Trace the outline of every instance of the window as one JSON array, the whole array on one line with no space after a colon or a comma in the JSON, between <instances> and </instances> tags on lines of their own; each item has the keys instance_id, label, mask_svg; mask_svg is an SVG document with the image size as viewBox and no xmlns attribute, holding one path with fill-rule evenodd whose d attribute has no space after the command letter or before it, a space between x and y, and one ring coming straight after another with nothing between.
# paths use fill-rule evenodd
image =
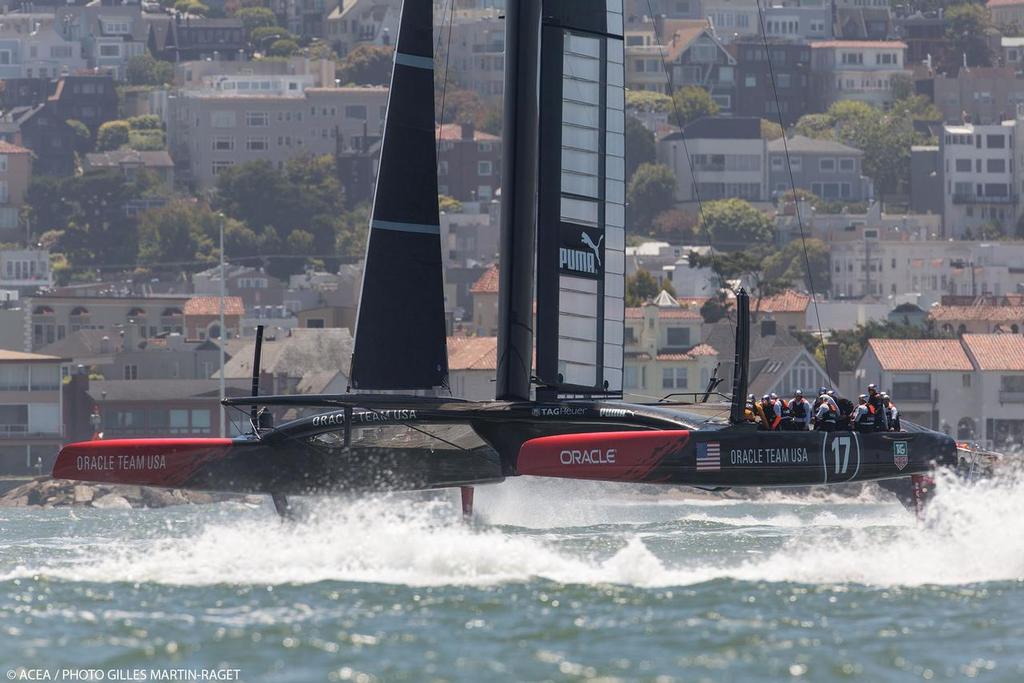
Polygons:
<instances>
[{"instance_id":1,"label":"window","mask_svg":"<svg viewBox=\"0 0 1024 683\"><path fill-rule=\"evenodd\" d=\"M986 147L992 149L1000 149L1005 148L1006 142L1005 136L997 134L995 135L986 135Z\"/></svg>"},{"instance_id":2,"label":"window","mask_svg":"<svg viewBox=\"0 0 1024 683\"><path fill-rule=\"evenodd\" d=\"M234 138L230 136L218 136L213 138L212 143L212 149L215 151L232 151L234 148Z\"/></svg>"},{"instance_id":3,"label":"window","mask_svg":"<svg viewBox=\"0 0 1024 683\"><path fill-rule=\"evenodd\" d=\"M99 47L100 57L105 57L112 58L121 56L121 46L117 44L104 44Z\"/></svg>"},{"instance_id":4,"label":"window","mask_svg":"<svg viewBox=\"0 0 1024 683\"><path fill-rule=\"evenodd\" d=\"M104 32L111 35L122 35L130 33L129 24L127 21L104 21L103 24Z\"/></svg>"},{"instance_id":5,"label":"window","mask_svg":"<svg viewBox=\"0 0 1024 683\"><path fill-rule=\"evenodd\" d=\"M478 161L478 176L490 176L492 173L492 163L489 161Z\"/></svg>"},{"instance_id":6,"label":"window","mask_svg":"<svg viewBox=\"0 0 1024 683\"><path fill-rule=\"evenodd\" d=\"M246 147L248 151L266 151L269 147L268 138L264 137L248 137Z\"/></svg>"},{"instance_id":7,"label":"window","mask_svg":"<svg viewBox=\"0 0 1024 683\"><path fill-rule=\"evenodd\" d=\"M216 128L231 128L236 126L236 113L232 111L213 111L211 114L211 127Z\"/></svg>"},{"instance_id":8,"label":"window","mask_svg":"<svg viewBox=\"0 0 1024 683\"><path fill-rule=\"evenodd\" d=\"M246 125L250 127L265 127L269 125L269 117L267 112L255 111L246 112Z\"/></svg>"},{"instance_id":9,"label":"window","mask_svg":"<svg viewBox=\"0 0 1024 683\"><path fill-rule=\"evenodd\" d=\"M8 65L12 63L11 58L11 50L0 50L0 65Z\"/></svg>"},{"instance_id":10,"label":"window","mask_svg":"<svg viewBox=\"0 0 1024 683\"><path fill-rule=\"evenodd\" d=\"M745 87L756 87L757 83L757 79L756 75L746 75L744 81Z\"/></svg>"},{"instance_id":11,"label":"window","mask_svg":"<svg viewBox=\"0 0 1024 683\"><path fill-rule=\"evenodd\" d=\"M640 386L638 381L639 377L638 368L635 366L626 365L623 369L623 388L628 389L634 389Z\"/></svg>"},{"instance_id":12,"label":"window","mask_svg":"<svg viewBox=\"0 0 1024 683\"><path fill-rule=\"evenodd\" d=\"M819 172L835 172L835 159L829 158L824 158L819 160Z\"/></svg>"},{"instance_id":13,"label":"window","mask_svg":"<svg viewBox=\"0 0 1024 683\"><path fill-rule=\"evenodd\" d=\"M123 380L138 380L138 366L133 364L128 365L123 365Z\"/></svg>"},{"instance_id":14,"label":"window","mask_svg":"<svg viewBox=\"0 0 1024 683\"><path fill-rule=\"evenodd\" d=\"M71 46L51 46L50 53L51 58L70 58L72 55L72 50Z\"/></svg>"},{"instance_id":15,"label":"window","mask_svg":"<svg viewBox=\"0 0 1024 683\"><path fill-rule=\"evenodd\" d=\"M684 367L668 367L662 369L662 388L667 389L685 389L687 386L687 381L688 369Z\"/></svg>"},{"instance_id":16,"label":"window","mask_svg":"<svg viewBox=\"0 0 1024 683\"><path fill-rule=\"evenodd\" d=\"M214 160L211 165L211 174L216 177L218 175L223 171L233 166L235 162L228 160Z\"/></svg>"},{"instance_id":17,"label":"window","mask_svg":"<svg viewBox=\"0 0 1024 683\"><path fill-rule=\"evenodd\" d=\"M988 159L986 162L986 170L990 173L1004 173L1006 169L1005 159Z\"/></svg>"},{"instance_id":18,"label":"window","mask_svg":"<svg viewBox=\"0 0 1024 683\"><path fill-rule=\"evenodd\" d=\"M853 172L855 169L855 160L852 158L840 158L839 161L839 170L846 172Z\"/></svg>"},{"instance_id":19,"label":"window","mask_svg":"<svg viewBox=\"0 0 1024 683\"><path fill-rule=\"evenodd\" d=\"M209 433L211 430L211 417L210 412L207 408L203 410L191 410L191 421L192 431L195 433Z\"/></svg>"},{"instance_id":20,"label":"window","mask_svg":"<svg viewBox=\"0 0 1024 683\"><path fill-rule=\"evenodd\" d=\"M7 172L8 168L8 155L4 154L0 154L0 172Z\"/></svg>"},{"instance_id":21,"label":"window","mask_svg":"<svg viewBox=\"0 0 1024 683\"><path fill-rule=\"evenodd\" d=\"M690 346L690 329L687 327L670 327L666 329L667 339L667 346L675 348L684 348Z\"/></svg>"},{"instance_id":22,"label":"window","mask_svg":"<svg viewBox=\"0 0 1024 683\"><path fill-rule=\"evenodd\" d=\"M368 116L367 111L367 107L364 105L347 105L344 109L344 114L345 118L362 120L366 120Z\"/></svg>"},{"instance_id":23,"label":"window","mask_svg":"<svg viewBox=\"0 0 1024 683\"><path fill-rule=\"evenodd\" d=\"M971 159L955 159L955 170L958 172L971 172Z\"/></svg>"}]
</instances>

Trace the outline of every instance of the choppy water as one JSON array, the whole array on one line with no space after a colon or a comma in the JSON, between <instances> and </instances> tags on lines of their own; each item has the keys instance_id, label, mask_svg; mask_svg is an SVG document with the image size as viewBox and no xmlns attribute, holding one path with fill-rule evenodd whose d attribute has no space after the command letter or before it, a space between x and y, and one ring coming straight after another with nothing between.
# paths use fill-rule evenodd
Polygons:
<instances>
[{"instance_id":1,"label":"choppy water","mask_svg":"<svg viewBox=\"0 0 1024 683\"><path fill-rule=\"evenodd\" d=\"M1024 680L1024 483L1014 480L971 487L944 481L923 525L886 498L804 500L779 495L760 502L628 499L614 486L518 481L477 491L478 524L459 524L451 505L393 498L317 504L308 522L294 526L279 524L269 505L259 508L235 504L159 510L0 510L0 679L45 675L61 680L152 680L161 672L231 671L242 681L546 681L550 680L777 681Z\"/></svg>"}]
</instances>

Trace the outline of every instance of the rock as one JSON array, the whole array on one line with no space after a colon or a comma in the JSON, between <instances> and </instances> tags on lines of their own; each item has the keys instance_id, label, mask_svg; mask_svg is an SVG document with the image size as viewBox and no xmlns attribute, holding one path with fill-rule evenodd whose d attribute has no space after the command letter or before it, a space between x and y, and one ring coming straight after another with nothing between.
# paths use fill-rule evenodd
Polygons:
<instances>
[{"instance_id":1,"label":"rock","mask_svg":"<svg viewBox=\"0 0 1024 683\"><path fill-rule=\"evenodd\" d=\"M73 491L73 502L76 504L83 504L91 502L95 495L95 491L91 486L85 485L75 485Z\"/></svg>"},{"instance_id":2,"label":"rock","mask_svg":"<svg viewBox=\"0 0 1024 683\"><path fill-rule=\"evenodd\" d=\"M141 491L141 497L142 501L146 507L155 508L159 508L184 504L190 502L177 491L151 488L143 488Z\"/></svg>"},{"instance_id":3,"label":"rock","mask_svg":"<svg viewBox=\"0 0 1024 683\"><path fill-rule=\"evenodd\" d=\"M131 503L124 497L112 493L103 496L97 499L92 502L92 507L102 509L132 509Z\"/></svg>"}]
</instances>

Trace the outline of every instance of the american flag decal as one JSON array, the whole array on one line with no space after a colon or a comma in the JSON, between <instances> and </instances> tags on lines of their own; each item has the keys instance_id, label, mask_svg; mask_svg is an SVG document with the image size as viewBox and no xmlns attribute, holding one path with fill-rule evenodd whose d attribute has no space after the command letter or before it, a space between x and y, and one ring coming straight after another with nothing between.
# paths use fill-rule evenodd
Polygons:
<instances>
[{"instance_id":1,"label":"american flag decal","mask_svg":"<svg viewBox=\"0 0 1024 683\"><path fill-rule=\"evenodd\" d=\"M696 469L698 472L703 471L720 471L720 446L719 442L705 442L696 444Z\"/></svg>"}]
</instances>

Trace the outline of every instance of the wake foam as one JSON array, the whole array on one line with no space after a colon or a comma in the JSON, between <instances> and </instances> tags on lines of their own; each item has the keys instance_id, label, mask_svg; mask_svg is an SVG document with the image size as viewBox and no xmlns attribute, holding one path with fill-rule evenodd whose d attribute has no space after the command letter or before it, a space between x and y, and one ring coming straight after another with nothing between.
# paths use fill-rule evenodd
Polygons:
<instances>
[{"instance_id":1,"label":"wake foam","mask_svg":"<svg viewBox=\"0 0 1024 683\"><path fill-rule=\"evenodd\" d=\"M458 521L447 502L403 502L390 498L318 506L310 520L295 525L279 524L268 508L257 511L237 511L172 538L159 528L146 538L109 542L99 547L72 547L70 554L16 569L0 579L39 576L68 581L154 583L176 585L246 584L305 584L323 581L366 582L416 586L449 585L486 586L542 579L569 584L616 584L641 587L684 586L718 579L819 584L856 583L879 586L947 585L1024 579L1024 479L1016 478L970 485L951 479L943 480L922 524L894 504L853 510L835 506L806 514L780 513L773 505L755 501L739 515L728 515L734 508L693 510L643 530L616 526L611 542L593 544L593 528L550 531L467 526ZM728 542L743 548L743 528L769 527L771 545L754 560L748 553L726 561L717 550ZM622 508L605 508L603 513L582 512L583 518L606 525ZM577 509L602 508L594 498L567 499ZM688 549L672 561L670 551L682 533ZM508 513L500 511L507 503L496 504L489 513L499 518ZM705 533L708 523L724 527L714 535ZM592 549L617 544L617 552Z\"/></svg>"}]
</instances>

